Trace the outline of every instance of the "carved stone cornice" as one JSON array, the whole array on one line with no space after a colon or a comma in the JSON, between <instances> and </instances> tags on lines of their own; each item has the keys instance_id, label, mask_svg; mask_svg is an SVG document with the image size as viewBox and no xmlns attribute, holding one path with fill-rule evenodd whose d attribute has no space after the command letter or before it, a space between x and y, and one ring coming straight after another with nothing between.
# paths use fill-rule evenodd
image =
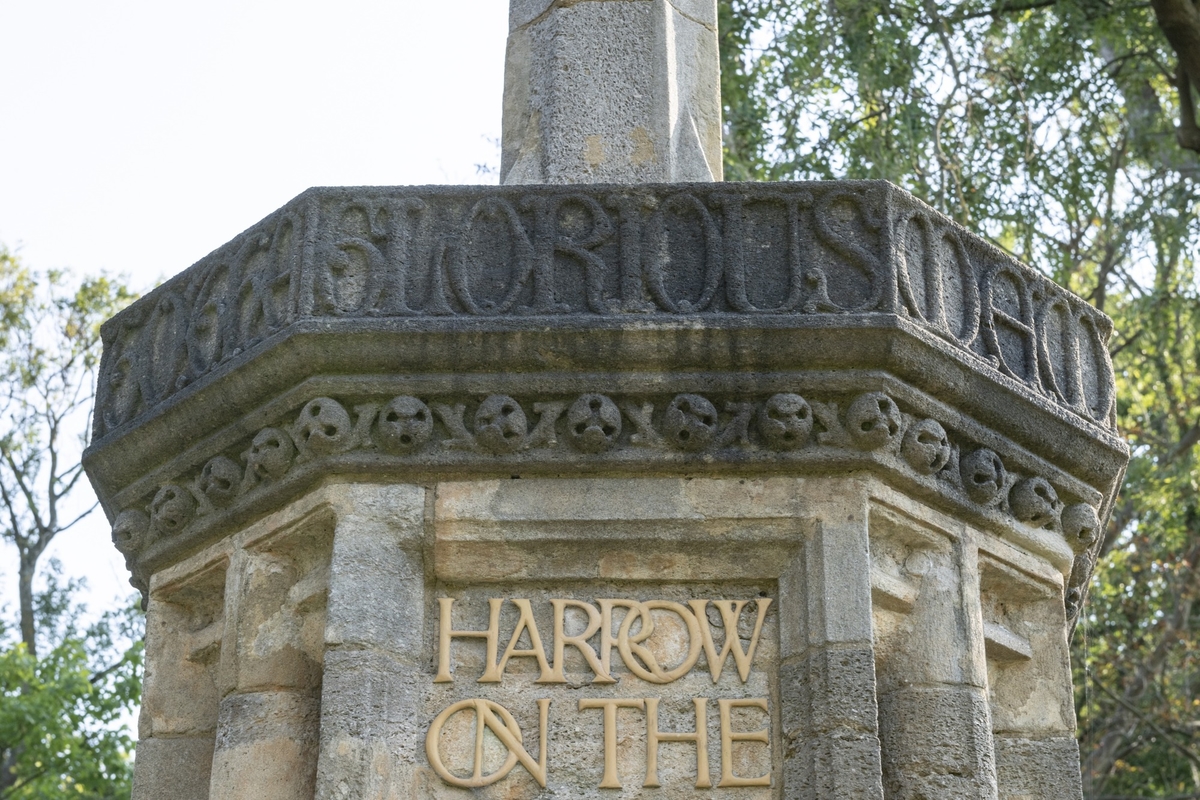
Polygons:
<instances>
[{"instance_id":1,"label":"carved stone cornice","mask_svg":"<svg viewBox=\"0 0 1200 800\"><path fill-rule=\"evenodd\" d=\"M330 473L385 475L420 481L458 474L879 470L1054 559L1080 552L1075 585L1090 572L1087 541L1110 506L1129 453L1114 431L1114 381L1106 347L1111 323L1086 303L885 182L624 186L312 189L106 323L92 445L84 461L137 580ZM970 484L977 470L994 472L992 495Z\"/></svg>"}]
</instances>

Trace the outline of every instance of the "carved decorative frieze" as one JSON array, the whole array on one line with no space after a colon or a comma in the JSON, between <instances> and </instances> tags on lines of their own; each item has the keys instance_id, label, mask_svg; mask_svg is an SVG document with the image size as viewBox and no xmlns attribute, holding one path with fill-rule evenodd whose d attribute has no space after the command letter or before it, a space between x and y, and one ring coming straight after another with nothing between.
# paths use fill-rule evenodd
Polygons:
<instances>
[{"instance_id":1,"label":"carved decorative frieze","mask_svg":"<svg viewBox=\"0 0 1200 800\"><path fill-rule=\"evenodd\" d=\"M767 396L706 396L694 393L631 397L594 393L537 398L498 394L464 397L314 398L193 469L166 477L152 491L130 503L117 517L112 536L139 584L145 582L144 560L154 564L167 554L220 531L237 512L274 493L298 490L320 475L342 471L423 474L470 471L539 471L548 465L561 472L582 468L617 470L644 468L702 470L707 462L794 469L877 468L910 481L1003 532L1015 527L1052 532L1083 557L1097 538L1100 492L1024 452L998 453L957 426L903 408L885 392L871 391L854 395L810 397L783 391Z\"/></svg>"},{"instance_id":2,"label":"carved decorative frieze","mask_svg":"<svg viewBox=\"0 0 1200 800\"><path fill-rule=\"evenodd\" d=\"M180 391L301 320L354 320L380 328L397 320L436 320L468 329L479 320L544 318L562 324L695 320L720 326L720 319L745 316L797 321L825 316L831 325L853 326L857 317L888 314L910 320L977 361L979 369L1002 375L1087 421L1112 430L1114 405L1107 345L1110 322L1086 303L887 183L718 184L633 187L419 188L312 189L138 302L106 324L95 423L97 440L161 408Z\"/></svg>"}]
</instances>

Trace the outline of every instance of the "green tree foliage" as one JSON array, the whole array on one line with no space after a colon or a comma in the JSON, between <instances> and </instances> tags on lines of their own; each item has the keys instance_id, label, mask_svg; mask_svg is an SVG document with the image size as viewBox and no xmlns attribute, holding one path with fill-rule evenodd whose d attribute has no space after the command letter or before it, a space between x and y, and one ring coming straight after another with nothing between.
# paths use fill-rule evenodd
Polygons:
<instances>
[{"instance_id":1,"label":"green tree foliage","mask_svg":"<svg viewBox=\"0 0 1200 800\"><path fill-rule=\"evenodd\" d=\"M88 420L100 350L100 324L134 298L124 287L106 277L88 278L77 284L64 272L34 273L6 249L0 247L0 535L17 548L21 638L31 655L38 653L33 610L33 585L39 559L54 538L88 516L95 504L72 508L73 493L84 475L79 457L87 441Z\"/></svg>"},{"instance_id":2,"label":"green tree foliage","mask_svg":"<svg viewBox=\"0 0 1200 800\"><path fill-rule=\"evenodd\" d=\"M81 582L61 582L61 568L51 560L45 590L35 595L35 611L43 654L36 658L17 637L0 636L0 747L4 756L5 775L0 782L0 798L51 800L62 798L112 799L130 797L131 759L134 744L127 731L126 718L141 698L142 617L133 599L126 610L108 613L84 628L79 621L86 610L73 597Z\"/></svg>"},{"instance_id":3,"label":"green tree foliage","mask_svg":"<svg viewBox=\"0 0 1200 800\"><path fill-rule=\"evenodd\" d=\"M140 698L141 636L137 611L108 614L86 627L81 622L86 610L73 599L80 582L63 583L57 562L39 577L40 560L55 537L79 523L94 507L95 499L80 489L83 474L79 459L88 439L86 433L100 348L99 324L133 298L122 286L105 277L76 281L63 272L36 273L26 268L10 251L0 246L0 535L16 552L9 569L17 573L19 601L15 628L0 627L0 798L128 798L132 747L124 721ZM38 577L45 587L36 591Z\"/></svg>"},{"instance_id":4,"label":"green tree foliage","mask_svg":"<svg viewBox=\"0 0 1200 800\"><path fill-rule=\"evenodd\" d=\"M1200 299L1195 266L1200 247L1200 162L1194 137L1197 47L1184 46L1200 28L1196 0L749 0L726 0L721 20L728 179L884 178L897 183L959 222L1000 244L1115 317L1117 332L1111 345L1118 377L1120 424L1134 455L1125 489L1108 529L1090 600L1073 642L1085 784L1089 798L1200 796L1200 701L1197 697L1200 608L1200 491L1196 447L1200 440Z\"/></svg>"}]
</instances>

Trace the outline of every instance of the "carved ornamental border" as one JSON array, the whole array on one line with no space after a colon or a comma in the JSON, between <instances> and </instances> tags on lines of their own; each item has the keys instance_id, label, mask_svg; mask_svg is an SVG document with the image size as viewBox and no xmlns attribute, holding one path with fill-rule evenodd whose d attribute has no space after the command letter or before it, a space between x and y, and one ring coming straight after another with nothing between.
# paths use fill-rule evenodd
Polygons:
<instances>
[{"instance_id":1,"label":"carved ornamental border","mask_svg":"<svg viewBox=\"0 0 1200 800\"><path fill-rule=\"evenodd\" d=\"M738 465L745 473L874 470L943 505L955 507L975 523L1044 556L1068 571L1067 616L1073 621L1093 565L1101 518L1108 514L1107 499L1094 488L908 386L895 385L882 391L843 391L804 396L790 391L741 395L690 393L628 396L589 392L549 397L471 396L314 397L194 468L184 470L126 500L113 525L113 539L133 574L132 583L145 593L150 572L228 532L232 525L280 504L330 474L398 476L420 481L432 475L485 473L582 474L651 470L701 473L714 466Z\"/></svg>"},{"instance_id":2,"label":"carved ornamental border","mask_svg":"<svg viewBox=\"0 0 1200 800\"><path fill-rule=\"evenodd\" d=\"M1107 349L1112 323L1088 304L884 181L778 184L709 184L661 186L322 188L309 190L106 323L93 438L98 443L163 410L183 388L210 379L218 368L269 337L305 320L358 320L365 326L398 319L463 325L501 318L587 327L598 322L684 320L720 327L723 316L821 319L836 327L862 315L891 314L905 317L976 359L980 370L1002 375L1092 425L1115 431L1113 377Z\"/></svg>"}]
</instances>

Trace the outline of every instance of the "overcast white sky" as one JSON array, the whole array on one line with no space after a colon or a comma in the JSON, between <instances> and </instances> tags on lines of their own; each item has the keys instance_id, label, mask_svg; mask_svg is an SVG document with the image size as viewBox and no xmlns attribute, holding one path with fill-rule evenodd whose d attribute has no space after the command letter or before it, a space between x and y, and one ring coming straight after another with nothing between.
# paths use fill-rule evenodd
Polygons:
<instances>
[{"instance_id":1,"label":"overcast white sky","mask_svg":"<svg viewBox=\"0 0 1200 800\"><path fill-rule=\"evenodd\" d=\"M480 183L496 180L476 172L477 163L497 167L508 0L348 0L320 3L309 0L108 0L0 0L0 242L17 249L30 267L123 274L141 292L190 265L311 185ZM123 564L108 540L108 527L97 514L89 523L61 537L51 554L61 557L69 573L89 577L94 607L127 593ZM15 603L13 571L0 568L0 602Z\"/></svg>"}]
</instances>

